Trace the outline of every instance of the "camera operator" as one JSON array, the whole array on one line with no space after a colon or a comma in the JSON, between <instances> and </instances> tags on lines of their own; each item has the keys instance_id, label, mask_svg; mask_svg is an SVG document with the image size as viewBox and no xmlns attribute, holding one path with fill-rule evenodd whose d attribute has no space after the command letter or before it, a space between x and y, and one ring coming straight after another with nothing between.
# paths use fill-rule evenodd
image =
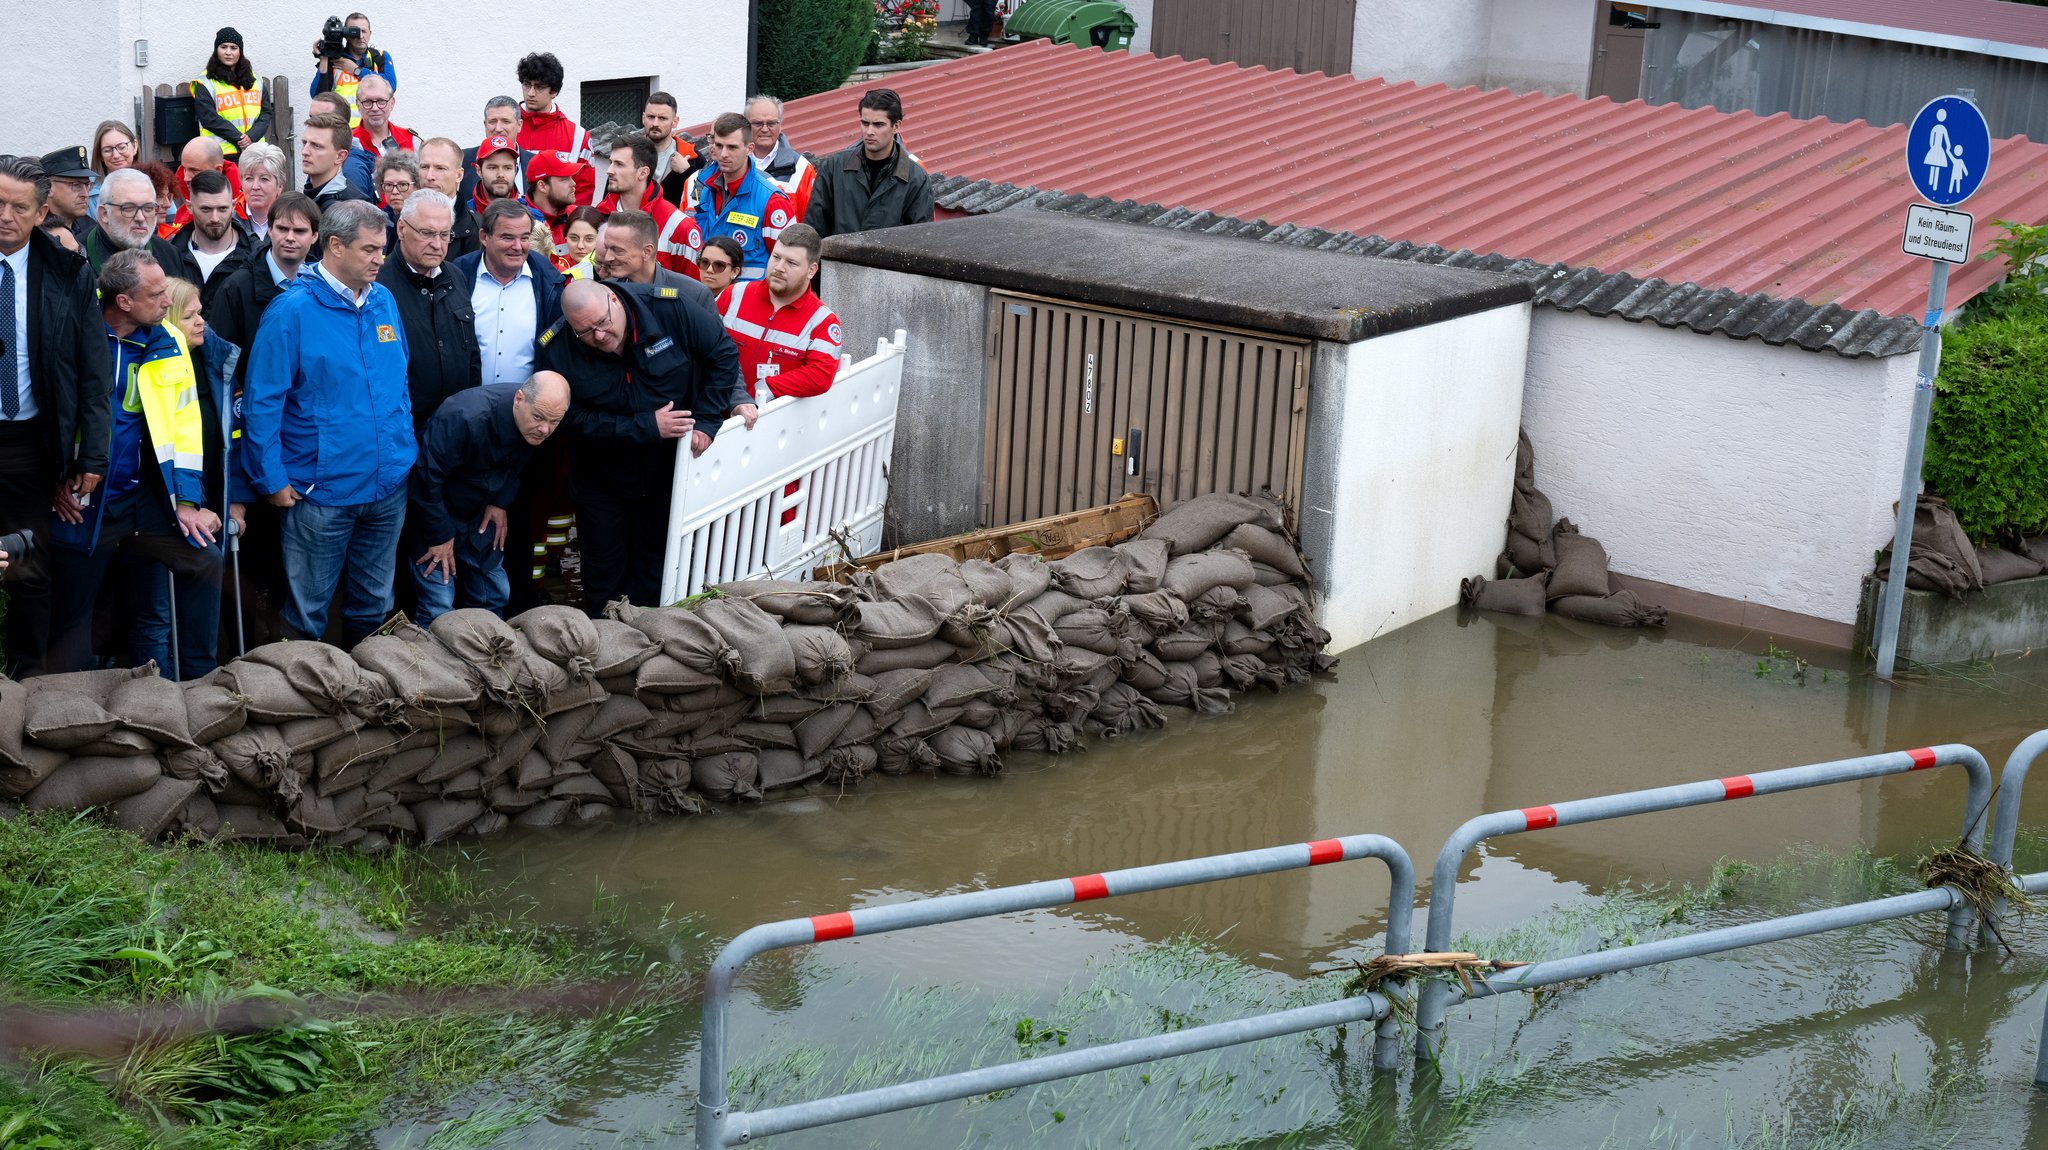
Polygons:
<instances>
[{"instance_id":1,"label":"camera operator","mask_svg":"<svg viewBox=\"0 0 2048 1150\"><path fill-rule=\"evenodd\" d=\"M321 39L314 41L315 74L308 95L333 91L349 103L351 131L361 123L356 101L356 89L361 77L370 73L380 74L396 90L396 64L389 53L371 45L371 24L365 13L353 12L343 21L330 17L323 28Z\"/></svg>"}]
</instances>

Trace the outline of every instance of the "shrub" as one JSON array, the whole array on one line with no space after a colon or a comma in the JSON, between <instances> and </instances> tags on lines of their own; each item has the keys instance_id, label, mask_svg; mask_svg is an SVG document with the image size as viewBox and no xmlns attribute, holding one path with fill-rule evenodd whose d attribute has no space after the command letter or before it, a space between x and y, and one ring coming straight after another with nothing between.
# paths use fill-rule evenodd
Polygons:
<instances>
[{"instance_id":1,"label":"shrub","mask_svg":"<svg viewBox=\"0 0 2048 1150\"><path fill-rule=\"evenodd\" d=\"M787 100L838 88L867 55L874 33L872 0L760 0L757 74L759 89Z\"/></svg>"},{"instance_id":2,"label":"shrub","mask_svg":"<svg viewBox=\"0 0 2048 1150\"><path fill-rule=\"evenodd\" d=\"M2048 530L2048 326L2039 315L2020 313L1987 317L1946 332L1928 443L1924 480L1953 507L1964 530L1981 541Z\"/></svg>"}]
</instances>

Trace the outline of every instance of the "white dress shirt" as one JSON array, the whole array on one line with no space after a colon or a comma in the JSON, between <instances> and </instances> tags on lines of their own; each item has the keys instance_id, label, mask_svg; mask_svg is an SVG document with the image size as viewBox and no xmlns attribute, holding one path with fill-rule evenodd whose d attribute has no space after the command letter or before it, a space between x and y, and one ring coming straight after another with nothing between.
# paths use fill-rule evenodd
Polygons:
<instances>
[{"instance_id":1,"label":"white dress shirt","mask_svg":"<svg viewBox=\"0 0 2048 1150\"><path fill-rule=\"evenodd\" d=\"M28 254L30 245L26 243L16 253L0 259L12 269L14 298L14 330L0 334L7 344L6 351L14 357L17 384L19 390L19 420L34 418L38 413L30 380L28 326L29 315L28 274Z\"/></svg>"},{"instance_id":2,"label":"white dress shirt","mask_svg":"<svg viewBox=\"0 0 2048 1150\"><path fill-rule=\"evenodd\" d=\"M486 384L507 382L522 383L532 376L538 316L537 287L528 265L523 262L511 284L500 284L482 260L471 291L481 363L481 379Z\"/></svg>"}]
</instances>

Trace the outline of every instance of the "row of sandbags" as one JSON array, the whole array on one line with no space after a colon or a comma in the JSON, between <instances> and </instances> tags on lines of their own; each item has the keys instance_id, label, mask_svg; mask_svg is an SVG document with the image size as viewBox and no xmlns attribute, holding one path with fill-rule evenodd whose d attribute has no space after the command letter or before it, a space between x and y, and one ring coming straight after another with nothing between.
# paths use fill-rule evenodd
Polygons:
<instances>
[{"instance_id":1,"label":"row of sandbags","mask_svg":"<svg viewBox=\"0 0 2048 1150\"><path fill-rule=\"evenodd\" d=\"M603 620L549 605L505 621L484 610L453 610L424 629L400 621L349 651L310 641L268 644L182 687L145 668L0 681L0 795L37 810L99 808L135 832L299 844L318 839L376 849L397 838L433 843L458 834L601 820L622 812L678 814L806 783L847 788L869 773L995 774L1007 750L1074 751L1084 740L1162 726L1171 710L1229 712L1232 692L1297 683L1332 664L1313 614L1308 575L1274 501L1220 494L1177 505L1132 541L1047 562L1022 554L991 562L914 555L841 583L744 581L670 609L614 603Z\"/></svg>"},{"instance_id":2,"label":"row of sandbags","mask_svg":"<svg viewBox=\"0 0 2048 1150\"><path fill-rule=\"evenodd\" d=\"M1504 552L1497 558L1495 579L1476 576L1461 581L1461 603L1479 609L1540 617L1547 611L1578 621L1625 627L1662 626L1666 619L1665 608L1641 602L1631 590L1612 590L1608 556L1596 538L1583 535L1569 519L1555 519L1552 504L1535 483L1533 446L1524 430L1518 440L1516 471Z\"/></svg>"},{"instance_id":3,"label":"row of sandbags","mask_svg":"<svg viewBox=\"0 0 2048 1150\"><path fill-rule=\"evenodd\" d=\"M2004 582L2048 574L2048 534L2011 539L2008 546L1975 546L1962 528L1955 513L1940 496L1927 491L1918 495L1908 557L1907 580L1908 588L1935 591L1953 599L1962 599L1968 592ZM1893 550L1889 543L1878 553L1875 574L1879 581L1888 580Z\"/></svg>"}]
</instances>

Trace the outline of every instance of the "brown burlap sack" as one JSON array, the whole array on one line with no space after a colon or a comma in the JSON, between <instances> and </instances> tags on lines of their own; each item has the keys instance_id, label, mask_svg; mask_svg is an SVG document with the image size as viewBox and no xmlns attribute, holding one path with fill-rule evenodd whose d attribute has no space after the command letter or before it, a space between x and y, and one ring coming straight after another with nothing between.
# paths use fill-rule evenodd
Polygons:
<instances>
[{"instance_id":1,"label":"brown burlap sack","mask_svg":"<svg viewBox=\"0 0 2048 1150\"><path fill-rule=\"evenodd\" d=\"M878 749L866 743L832 748L819 760L824 783L842 788L854 785L867 775L875 772L879 757Z\"/></svg>"},{"instance_id":2,"label":"brown burlap sack","mask_svg":"<svg viewBox=\"0 0 2048 1150\"><path fill-rule=\"evenodd\" d=\"M483 815L485 808L480 800L429 799L411 804L412 812L417 822L422 845L430 845L446 840L461 832Z\"/></svg>"},{"instance_id":3,"label":"brown burlap sack","mask_svg":"<svg viewBox=\"0 0 2048 1150\"><path fill-rule=\"evenodd\" d=\"M1530 573L1550 570L1556 566L1557 559L1552 536L1547 534L1539 539L1530 537L1512 529L1512 521L1506 536L1505 553L1517 570Z\"/></svg>"},{"instance_id":4,"label":"brown burlap sack","mask_svg":"<svg viewBox=\"0 0 2048 1150\"><path fill-rule=\"evenodd\" d=\"M1004 610L1011 604L1016 590L1007 570L987 560L969 559L959 565L959 574L967 586L971 603L994 610Z\"/></svg>"},{"instance_id":5,"label":"brown burlap sack","mask_svg":"<svg viewBox=\"0 0 2048 1150\"><path fill-rule=\"evenodd\" d=\"M1030 553L1015 553L995 561L995 565L1007 575L1011 582L1011 592L1004 609L1009 610L1030 602L1051 588L1051 573L1044 561Z\"/></svg>"},{"instance_id":6,"label":"brown burlap sack","mask_svg":"<svg viewBox=\"0 0 2048 1150\"><path fill-rule=\"evenodd\" d=\"M1264 499L1224 493L1212 493L1179 503L1163 513L1140 533L1140 538L1164 540L1169 544L1172 556L1179 557L1209 548L1240 524L1249 523L1270 529L1282 528L1284 520L1279 504Z\"/></svg>"},{"instance_id":7,"label":"brown burlap sack","mask_svg":"<svg viewBox=\"0 0 2048 1150\"><path fill-rule=\"evenodd\" d=\"M1054 588L1079 599L1088 600L1123 594L1130 567L1123 553L1109 547L1097 546L1082 549L1064 558L1048 564Z\"/></svg>"},{"instance_id":8,"label":"brown burlap sack","mask_svg":"<svg viewBox=\"0 0 2048 1150\"><path fill-rule=\"evenodd\" d=\"M932 669L957 660L960 649L937 638L913 646L872 650L860 657L856 664L856 670L863 675L880 676L888 672L909 669Z\"/></svg>"},{"instance_id":9,"label":"brown burlap sack","mask_svg":"<svg viewBox=\"0 0 2048 1150\"><path fill-rule=\"evenodd\" d=\"M558 766L568 760L568 751L582 737L599 710L599 704L589 705L555 715L548 720L537 746L547 761Z\"/></svg>"},{"instance_id":10,"label":"brown burlap sack","mask_svg":"<svg viewBox=\"0 0 2048 1150\"><path fill-rule=\"evenodd\" d=\"M328 713L292 685L283 671L264 663L239 659L221 669L227 684L234 693L244 698L249 719L261 723L276 724L299 718L315 717Z\"/></svg>"},{"instance_id":11,"label":"brown burlap sack","mask_svg":"<svg viewBox=\"0 0 2048 1150\"><path fill-rule=\"evenodd\" d=\"M1262 564L1295 581L1307 581L1308 573L1296 544L1283 533L1250 524L1244 524L1236 528L1221 541L1219 546L1243 551L1257 564ZM1254 580L1259 579L1255 567Z\"/></svg>"},{"instance_id":12,"label":"brown burlap sack","mask_svg":"<svg viewBox=\"0 0 2048 1150\"><path fill-rule=\"evenodd\" d=\"M26 769L27 763L24 753L24 731L29 693L23 685L13 679L0 677L0 768Z\"/></svg>"},{"instance_id":13,"label":"brown burlap sack","mask_svg":"<svg viewBox=\"0 0 2048 1150\"><path fill-rule=\"evenodd\" d=\"M29 740L37 744L59 750L76 750L114 733L119 721L89 696L68 691L45 688L30 691L25 703L22 730Z\"/></svg>"},{"instance_id":14,"label":"brown burlap sack","mask_svg":"<svg viewBox=\"0 0 2048 1150\"><path fill-rule=\"evenodd\" d=\"M723 680L715 675L695 669L668 655L664 648L661 652L641 663L635 676L635 691L642 696L681 695L716 689L726 685Z\"/></svg>"},{"instance_id":15,"label":"brown burlap sack","mask_svg":"<svg viewBox=\"0 0 2048 1150\"><path fill-rule=\"evenodd\" d=\"M710 588L727 597L745 599L787 623L820 626L835 626L853 610L854 588L840 583L760 579L719 584Z\"/></svg>"},{"instance_id":16,"label":"brown burlap sack","mask_svg":"<svg viewBox=\"0 0 2048 1150\"><path fill-rule=\"evenodd\" d=\"M759 758L754 752L728 752L695 759L692 764L692 776L697 790L712 801L758 800L761 796L759 788Z\"/></svg>"},{"instance_id":17,"label":"brown burlap sack","mask_svg":"<svg viewBox=\"0 0 2048 1150\"><path fill-rule=\"evenodd\" d=\"M779 620L748 600L717 598L700 602L696 608L697 615L710 625L740 657L730 676L737 686L756 695L771 695L795 690L797 680L796 658Z\"/></svg>"},{"instance_id":18,"label":"brown burlap sack","mask_svg":"<svg viewBox=\"0 0 2048 1150\"><path fill-rule=\"evenodd\" d=\"M1999 547L1979 547L1974 549L1983 581L1986 586L2041 575L2044 564L2030 556Z\"/></svg>"},{"instance_id":19,"label":"brown burlap sack","mask_svg":"<svg viewBox=\"0 0 2048 1150\"><path fill-rule=\"evenodd\" d=\"M181 780L198 782L215 792L224 784L228 776L226 765L211 748L203 746L183 749L165 754L162 759L165 772L168 776Z\"/></svg>"},{"instance_id":20,"label":"brown burlap sack","mask_svg":"<svg viewBox=\"0 0 2048 1150\"><path fill-rule=\"evenodd\" d=\"M420 774L439 758L443 748L439 746L412 749L395 754L372 768L364 784L371 790L387 790L416 782Z\"/></svg>"},{"instance_id":21,"label":"brown burlap sack","mask_svg":"<svg viewBox=\"0 0 2048 1150\"><path fill-rule=\"evenodd\" d=\"M1153 644L1152 649L1159 659L1167 663L1180 663L1194 658L1211 647L1215 640L1208 632L1189 628L1182 628L1161 635Z\"/></svg>"},{"instance_id":22,"label":"brown burlap sack","mask_svg":"<svg viewBox=\"0 0 2048 1150\"><path fill-rule=\"evenodd\" d=\"M30 743L24 746L22 756L24 763L21 767L0 766L0 797L17 798L27 793L65 764L71 756L65 752Z\"/></svg>"},{"instance_id":23,"label":"brown burlap sack","mask_svg":"<svg viewBox=\"0 0 2048 1150\"><path fill-rule=\"evenodd\" d=\"M1274 637L1270 632L1254 629L1238 619L1232 619L1226 623L1222 641L1223 652L1227 655L1262 655L1273 645Z\"/></svg>"},{"instance_id":24,"label":"brown burlap sack","mask_svg":"<svg viewBox=\"0 0 2048 1150\"><path fill-rule=\"evenodd\" d=\"M1475 576L1461 581L1461 602L1476 609L1528 616L1539 616L1545 613L1547 574L1540 572L1528 578L1501 580L1490 580Z\"/></svg>"},{"instance_id":25,"label":"brown burlap sack","mask_svg":"<svg viewBox=\"0 0 2048 1150\"><path fill-rule=\"evenodd\" d=\"M539 828L560 826L571 819L575 812L574 805L565 800L550 799L538 803L515 816L512 821L515 826Z\"/></svg>"},{"instance_id":26,"label":"brown burlap sack","mask_svg":"<svg viewBox=\"0 0 2048 1150\"><path fill-rule=\"evenodd\" d=\"M606 799L622 807L638 807L642 793L639 767L632 755L617 747L607 746L592 756L588 763L591 777L606 789Z\"/></svg>"},{"instance_id":27,"label":"brown burlap sack","mask_svg":"<svg viewBox=\"0 0 2048 1150\"><path fill-rule=\"evenodd\" d=\"M990 776L1001 772L1002 762L991 737L986 731L964 726L954 726L938 733L927 740L929 747L938 760L938 769L944 773L959 776Z\"/></svg>"},{"instance_id":28,"label":"brown burlap sack","mask_svg":"<svg viewBox=\"0 0 2048 1150\"><path fill-rule=\"evenodd\" d=\"M1551 601L1550 609L1561 616L1581 621L1623 627L1662 626L1666 620L1665 608L1639 602L1632 592L1624 590L1605 596L1567 596Z\"/></svg>"},{"instance_id":29,"label":"brown burlap sack","mask_svg":"<svg viewBox=\"0 0 2048 1150\"><path fill-rule=\"evenodd\" d=\"M1546 593L1550 600L1570 595L1606 596L1611 590L1608 574L1609 562L1603 546L1594 538L1579 534L1569 519L1559 520L1553 539L1557 557L1557 565L1549 574Z\"/></svg>"},{"instance_id":30,"label":"brown burlap sack","mask_svg":"<svg viewBox=\"0 0 2048 1150\"><path fill-rule=\"evenodd\" d=\"M330 796L322 796L311 790L301 793L291 805L285 817L288 828L310 835L336 835L357 825L366 813L366 790L358 787ZM390 801L389 792L380 792L384 801Z\"/></svg>"},{"instance_id":31,"label":"brown burlap sack","mask_svg":"<svg viewBox=\"0 0 2048 1150\"><path fill-rule=\"evenodd\" d=\"M43 675L26 680L22 684L32 693L51 690L83 695L105 708L110 701L114 688L131 679L141 677L159 677L159 670L154 660L137 667L105 669Z\"/></svg>"},{"instance_id":32,"label":"brown burlap sack","mask_svg":"<svg viewBox=\"0 0 2048 1150\"><path fill-rule=\"evenodd\" d=\"M1163 582L1171 555L1170 545L1164 540L1138 538L1118 544L1112 549L1123 559L1126 570L1124 594L1149 594L1159 590Z\"/></svg>"},{"instance_id":33,"label":"brown burlap sack","mask_svg":"<svg viewBox=\"0 0 2048 1150\"><path fill-rule=\"evenodd\" d=\"M249 841L266 842L280 846L297 846L306 844L305 837L287 829L280 818L267 809L254 806L221 803L216 806L221 825L214 835L214 841Z\"/></svg>"},{"instance_id":34,"label":"brown burlap sack","mask_svg":"<svg viewBox=\"0 0 2048 1150\"><path fill-rule=\"evenodd\" d=\"M328 779L351 765L382 761L394 753L406 736L402 733L381 727L366 727L346 734L318 747L314 752L316 779Z\"/></svg>"},{"instance_id":35,"label":"brown burlap sack","mask_svg":"<svg viewBox=\"0 0 2048 1150\"><path fill-rule=\"evenodd\" d=\"M1244 552L1231 549L1214 549L1195 554L1179 555L1170 562L1162 589L1185 601L1193 602L1216 587L1226 587L1239 591L1254 586L1256 581L1250 558Z\"/></svg>"},{"instance_id":36,"label":"brown burlap sack","mask_svg":"<svg viewBox=\"0 0 2048 1150\"><path fill-rule=\"evenodd\" d=\"M807 760L795 750L772 749L762 751L759 756L760 786L764 792L797 785L823 775L824 765L821 761Z\"/></svg>"},{"instance_id":37,"label":"brown burlap sack","mask_svg":"<svg viewBox=\"0 0 2048 1150\"><path fill-rule=\"evenodd\" d=\"M793 727L787 724L750 721L735 724L728 733L752 749L795 749L797 745Z\"/></svg>"},{"instance_id":38,"label":"brown burlap sack","mask_svg":"<svg viewBox=\"0 0 2048 1150\"><path fill-rule=\"evenodd\" d=\"M334 715L316 718L295 720L279 725L277 729L291 755L309 754L350 734L361 730L364 725L361 720L352 715Z\"/></svg>"},{"instance_id":39,"label":"brown burlap sack","mask_svg":"<svg viewBox=\"0 0 2048 1150\"><path fill-rule=\"evenodd\" d=\"M1122 596L1118 601L1130 617L1157 633L1164 633L1176 630L1188 622L1189 616L1186 602L1169 592L1157 591L1145 594Z\"/></svg>"},{"instance_id":40,"label":"brown burlap sack","mask_svg":"<svg viewBox=\"0 0 2048 1150\"><path fill-rule=\"evenodd\" d=\"M1113 655L1118 653L1121 639L1113 629L1110 612L1099 607L1090 607L1066 614L1055 629L1057 637L1064 644L1103 654Z\"/></svg>"},{"instance_id":41,"label":"brown burlap sack","mask_svg":"<svg viewBox=\"0 0 2048 1150\"><path fill-rule=\"evenodd\" d=\"M621 603L616 605L618 618L661 644L665 654L698 674L720 679L731 676L738 668L739 655L705 617L685 608L644 609Z\"/></svg>"},{"instance_id":42,"label":"brown burlap sack","mask_svg":"<svg viewBox=\"0 0 2048 1150\"><path fill-rule=\"evenodd\" d=\"M937 755L923 738L911 736L885 738L877 747L876 773L898 776L921 771L935 771L939 765Z\"/></svg>"},{"instance_id":43,"label":"brown burlap sack","mask_svg":"<svg viewBox=\"0 0 2048 1150\"><path fill-rule=\"evenodd\" d=\"M547 793L549 798L570 800L578 802L587 801L612 802L612 792L597 775L586 770L585 772L560 778L550 785ZM637 770L634 782L637 788Z\"/></svg>"},{"instance_id":44,"label":"brown burlap sack","mask_svg":"<svg viewBox=\"0 0 2048 1150\"><path fill-rule=\"evenodd\" d=\"M1087 608L1089 602L1055 589L1049 590L1013 609L1011 616L1031 616L1049 627L1056 627L1067 614Z\"/></svg>"},{"instance_id":45,"label":"brown burlap sack","mask_svg":"<svg viewBox=\"0 0 2048 1150\"><path fill-rule=\"evenodd\" d=\"M488 810L478 818L465 830L467 835L479 838L491 837L505 832L511 825L510 819L504 814Z\"/></svg>"},{"instance_id":46,"label":"brown burlap sack","mask_svg":"<svg viewBox=\"0 0 2048 1150\"><path fill-rule=\"evenodd\" d=\"M447 649L427 631L407 623L389 634L372 635L358 644L351 653L358 665L384 677L393 696L421 708L472 708L479 699L479 684L466 663Z\"/></svg>"},{"instance_id":47,"label":"brown burlap sack","mask_svg":"<svg viewBox=\"0 0 2048 1150\"><path fill-rule=\"evenodd\" d=\"M896 600L866 601L856 604L852 632L876 651L910 648L932 641L939 631L945 617L930 601L919 596Z\"/></svg>"},{"instance_id":48,"label":"brown burlap sack","mask_svg":"<svg viewBox=\"0 0 2048 1150\"><path fill-rule=\"evenodd\" d=\"M148 790L163 776L161 766L154 757L113 758L73 757L22 797L23 806L30 811L58 810L73 811L110 804Z\"/></svg>"},{"instance_id":49,"label":"brown burlap sack","mask_svg":"<svg viewBox=\"0 0 2048 1150\"><path fill-rule=\"evenodd\" d=\"M594 677L600 640L596 627L584 610L564 605L543 605L527 610L509 621L510 626L524 637L535 655L562 668L574 682Z\"/></svg>"},{"instance_id":50,"label":"brown burlap sack","mask_svg":"<svg viewBox=\"0 0 2048 1150\"><path fill-rule=\"evenodd\" d=\"M594 660L593 671L600 678L630 676L643 663L660 651L660 644L636 629L616 620L605 618L591 621L598 635L598 650Z\"/></svg>"},{"instance_id":51,"label":"brown burlap sack","mask_svg":"<svg viewBox=\"0 0 2048 1150\"><path fill-rule=\"evenodd\" d=\"M1010 744L1014 750L1061 754L1083 750L1078 734L1072 725L1047 716L1035 716L1021 727Z\"/></svg>"},{"instance_id":52,"label":"brown burlap sack","mask_svg":"<svg viewBox=\"0 0 2048 1150\"><path fill-rule=\"evenodd\" d=\"M912 556L880 565L871 573L875 597L883 602L915 598L929 602L941 616L949 615L973 600L971 592L956 563L950 556L932 553Z\"/></svg>"},{"instance_id":53,"label":"brown burlap sack","mask_svg":"<svg viewBox=\"0 0 2048 1150\"><path fill-rule=\"evenodd\" d=\"M392 694L389 683L382 676L364 670L344 651L321 642L281 641L253 648L240 662L253 662L271 667L282 672L291 687L325 713L336 714L356 711Z\"/></svg>"},{"instance_id":54,"label":"brown burlap sack","mask_svg":"<svg viewBox=\"0 0 2048 1150\"><path fill-rule=\"evenodd\" d=\"M210 746L233 775L248 786L263 789L271 788L287 766L292 753L278 728L265 724L252 724Z\"/></svg>"},{"instance_id":55,"label":"brown burlap sack","mask_svg":"<svg viewBox=\"0 0 2048 1150\"><path fill-rule=\"evenodd\" d=\"M861 708L851 702L828 706L795 725L793 729L798 751L807 759L817 759L833 746L838 738Z\"/></svg>"},{"instance_id":56,"label":"brown burlap sack","mask_svg":"<svg viewBox=\"0 0 2048 1150\"><path fill-rule=\"evenodd\" d=\"M187 728L193 742L198 745L207 745L241 729L248 719L247 700L224 683L201 680L183 684L183 690L187 711Z\"/></svg>"},{"instance_id":57,"label":"brown burlap sack","mask_svg":"<svg viewBox=\"0 0 2048 1150\"><path fill-rule=\"evenodd\" d=\"M1263 586L1278 586L1294 582L1293 578L1278 570L1265 564L1254 561L1253 565L1256 584Z\"/></svg>"},{"instance_id":58,"label":"brown burlap sack","mask_svg":"<svg viewBox=\"0 0 2048 1150\"><path fill-rule=\"evenodd\" d=\"M600 704L610 696L597 679L588 677L581 679L567 680L565 686L551 694L545 703L531 708L544 718L571 709L589 704Z\"/></svg>"}]
</instances>

